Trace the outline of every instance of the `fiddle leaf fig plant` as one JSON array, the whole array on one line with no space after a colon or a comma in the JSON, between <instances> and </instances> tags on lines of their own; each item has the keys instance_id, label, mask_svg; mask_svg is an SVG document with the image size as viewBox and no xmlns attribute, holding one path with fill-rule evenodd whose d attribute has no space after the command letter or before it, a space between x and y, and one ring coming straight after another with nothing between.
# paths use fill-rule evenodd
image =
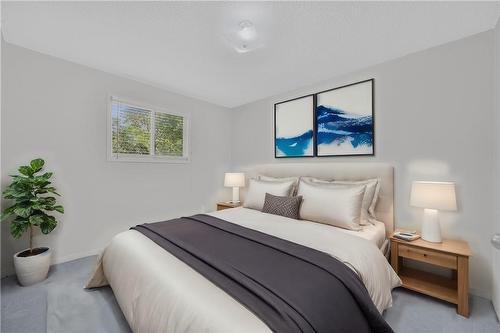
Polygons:
<instances>
[{"instance_id":1,"label":"fiddle leaf fig plant","mask_svg":"<svg viewBox=\"0 0 500 333\"><path fill-rule=\"evenodd\" d=\"M62 205L57 204L56 196L60 196L51 184L52 172L43 172L43 168L45 163L43 159L38 158L31 161L29 165L18 167L19 174L15 175L11 175L12 181L3 192L3 198L13 200L13 204L4 210L1 216L1 222L12 216L15 216L10 225L10 231L12 236L17 239L21 237L24 232L29 231L29 242L30 253L33 253L33 227L39 227L43 234L48 234L57 226L58 220L51 214L54 212L64 213L64 209Z\"/></svg>"}]
</instances>

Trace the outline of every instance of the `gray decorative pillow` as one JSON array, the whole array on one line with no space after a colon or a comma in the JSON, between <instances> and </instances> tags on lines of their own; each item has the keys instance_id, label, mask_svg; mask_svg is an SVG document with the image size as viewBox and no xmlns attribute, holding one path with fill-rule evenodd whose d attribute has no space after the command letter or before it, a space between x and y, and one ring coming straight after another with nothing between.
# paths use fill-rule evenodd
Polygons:
<instances>
[{"instance_id":1,"label":"gray decorative pillow","mask_svg":"<svg viewBox=\"0 0 500 333\"><path fill-rule=\"evenodd\" d=\"M302 196L295 196L291 197L277 196L267 193L265 194L265 200L262 212L286 217L295 219L299 219L300 206L302 201Z\"/></svg>"}]
</instances>

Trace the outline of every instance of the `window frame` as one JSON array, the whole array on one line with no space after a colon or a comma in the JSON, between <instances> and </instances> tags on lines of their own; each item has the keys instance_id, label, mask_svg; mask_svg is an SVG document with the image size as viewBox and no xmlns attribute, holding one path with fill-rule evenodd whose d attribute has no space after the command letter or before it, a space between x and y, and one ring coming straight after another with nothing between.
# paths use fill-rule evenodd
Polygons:
<instances>
[{"instance_id":1,"label":"window frame","mask_svg":"<svg viewBox=\"0 0 500 333\"><path fill-rule=\"evenodd\" d=\"M107 160L111 162L132 162L155 163L190 163L190 114L187 112L171 111L165 108L160 107L147 104L147 103L131 101L132 100L113 95L109 95L106 111L107 120L106 124L107 128ZM163 113L171 115L183 117L183 156L178 156L154 155L155 150L154 143L155 123L155 116L151 117L150 155L138 154L133 154L113 153L113 143L112 139L113 133L113 129L112 108L113 102L119 102L138 108L150 111L154 114L159 113Z\"/></svg>"}]
</instances>

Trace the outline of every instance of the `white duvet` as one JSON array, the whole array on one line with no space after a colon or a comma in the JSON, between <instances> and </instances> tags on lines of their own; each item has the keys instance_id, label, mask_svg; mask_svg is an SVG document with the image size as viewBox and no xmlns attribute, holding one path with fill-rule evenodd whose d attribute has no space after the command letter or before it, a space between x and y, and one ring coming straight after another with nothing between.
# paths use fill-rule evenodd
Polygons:
<instances>
[{"instance_id":1,"label":"white duvet","mask_svg":"<svg viewBox=\"0 0 500 333\"><path fill-rule=\"evenodd\" d=\"M131 328L135 332L270 332L269 328L251 312L223 291L178 259L157 245L144 235L134 230L129 230L115 236L102 254L87 287L111 286L118 302ZM346 264L360 276L377 308L381 312L392 305L391 290L402 283L375 243L331 226L307 221L291 219L244 208L236 208L215 212L209 215L328 253Z\"/></svg>"}]
</instances>

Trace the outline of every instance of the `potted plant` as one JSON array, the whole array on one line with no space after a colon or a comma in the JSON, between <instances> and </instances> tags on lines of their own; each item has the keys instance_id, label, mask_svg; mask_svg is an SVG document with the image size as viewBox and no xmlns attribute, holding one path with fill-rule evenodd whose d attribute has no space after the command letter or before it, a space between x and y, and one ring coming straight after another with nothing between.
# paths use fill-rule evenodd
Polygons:
<instances>
[{"instance_id":1,"label":"potted plant","mask_svg":"<svg viewBox=\"0 0 500 333\"><path fill-rule=\"evenodd\" d=\"M25 232L29 232L29 248L14 254L14 264L18 280L21 285L27 286L44 280L47 276L51 260L51 250L46 247L33 247L33 235L34 227L39 227L43 234L48 234L56 227L58 222L56 218L50 214L54 212L64 213L64 208L56 203L56 199L53 195L59 195L51 184L52 172L42 172L45 163L43 159L38 158L31 161L29 166L19 166L19 175L12 175L12 181L3 192L3 198L13 200L13 204L4 210L1 217L2 222L11 216L15 218L11 220L10 229L11 235L18 240Z\"/></svg>"}]
</instances>

